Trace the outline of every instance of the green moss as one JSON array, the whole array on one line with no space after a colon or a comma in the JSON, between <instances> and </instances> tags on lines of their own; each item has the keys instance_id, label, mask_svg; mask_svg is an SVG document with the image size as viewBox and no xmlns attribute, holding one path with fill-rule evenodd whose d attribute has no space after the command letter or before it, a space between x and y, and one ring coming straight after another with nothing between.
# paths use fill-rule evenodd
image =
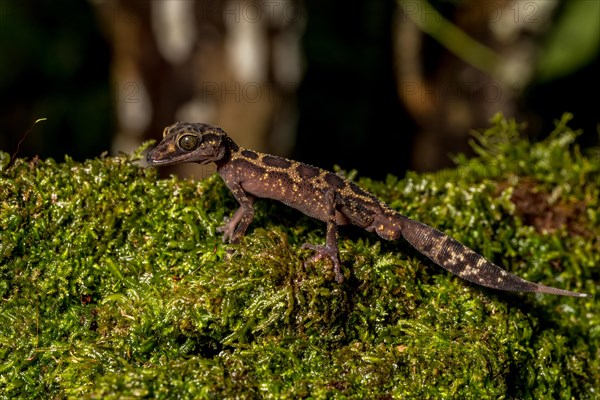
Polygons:
<instances>
[{"instance_id":1,"label":"green moss","mask_svg":"<svg viewBox=\"0 0 600 400\"><path fill-rule=\"evenodd\" d=\"M324 226L271 201L258 203L256 220L240 245L224 245L215 230L237 205L217 176L199 182L157 179L156 170L137 167L142 149L130 157L102 157L84 162L18 159L10 166L5 153L0 158L0 398L303 398L596 398L600 387L600 306L595 297L588 299L497 292L471 285L434 266L404 243L383 242L370 234L353 230L343 231L339 249L347 279L343 285L335 284L329 263L302 265L310 253L299 248L304 241L323 242ZM457 168L434 174L409 174L402 180L390 176L385 183L362 179L358 182L403 213L445 231L524 278L597 296L600 264L599 157L580 154L565 116L547 141L533 144L519 138L519 125L497 116L491 129L474 135L475 159L456 156Z\"/></svg>"}]
</instances>

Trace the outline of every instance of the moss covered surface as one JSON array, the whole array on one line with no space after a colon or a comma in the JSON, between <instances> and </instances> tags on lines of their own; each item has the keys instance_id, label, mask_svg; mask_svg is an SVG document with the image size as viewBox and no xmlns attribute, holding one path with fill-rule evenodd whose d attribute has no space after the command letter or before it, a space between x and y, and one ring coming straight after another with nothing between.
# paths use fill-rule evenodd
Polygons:
<instances>
[{"instance_id":1,"label":"moss covered surface","mask_svg":"<svg viewBox=\"0 0 600 400\"><path fill-rule=\"evenodd\" d=\"M341 231L340 248L346 282L336 285L328 261L303 266L310 253L299 248L306 241L322 243L325 226L281 205L259 201L255 220L241 245L224 245L215 230L237 205L217 175L203 181L159 180L155 170L136 166L140 153L126 157L102 157L84 162L18 159L11 167L3 154L0 182L0 398L307 398L566 398L597 398L600 390L600 305L597 299L600 262L600 158L598 154L582 155L573 143L576 136L563 119L549 139L534 145L518 138L518 124L498 117L490 129L475 136L476 159L456 158L458 168L435 174L409 174L402 181L390 176L385 183L362 179L358 182L401 212L444 231L526 279L594 295L587 299L499 292L478 287L452 276L400 242L384 242L369 234L351 229Z\"/></svg>"}]
</instances>

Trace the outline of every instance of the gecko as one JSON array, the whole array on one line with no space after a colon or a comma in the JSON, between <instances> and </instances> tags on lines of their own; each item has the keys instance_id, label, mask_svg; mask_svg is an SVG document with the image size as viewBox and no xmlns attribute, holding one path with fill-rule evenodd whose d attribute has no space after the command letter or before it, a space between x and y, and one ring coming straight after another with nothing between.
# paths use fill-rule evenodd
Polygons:
<instances>
[{"instance_id":1,"label":"gecko","mask_svg":"<svg viewBox=\"0 0 600 400\"><path fill-rule=\"evenodd\" d=\"M556 288L525 280L496 265L468 247L443 232L401 214L352 182L334 173L303 163L247 149L237 145L220 127L202 123L176 122L163 130L163 139L147 156L148 166L165 166L188 162L203 164L215 163L217 172L239 204L239 209L216 230L223 235L223 242L238 243L245 234L254 216L254 202L258 197L276 200L305 214L326 223L326 236L324 246L306 243L300 248L312 250L314 254L306 262L316 262L322 259L329 259L332 264L336 282L340 284L344 281L338 250L338 226L355 225L384 239L393 241L402 238L422 254L438 265L461 278L484 287L507 291L534 292L566 296L585 297L589 295Z\"/></svg>"}]
</instances>

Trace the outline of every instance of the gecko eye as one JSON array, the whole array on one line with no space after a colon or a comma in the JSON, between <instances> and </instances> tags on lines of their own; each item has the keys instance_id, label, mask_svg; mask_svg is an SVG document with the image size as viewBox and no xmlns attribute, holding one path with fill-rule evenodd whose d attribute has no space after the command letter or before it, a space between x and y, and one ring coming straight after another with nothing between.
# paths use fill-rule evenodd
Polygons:
<instances>
[{"instance_id":1,"label":"gecko eye","mask_svg":"<svg viewBox=\"0 0 600 400\"><path fill-rule=\"evenodd\" d=\"M199 137L194 135L184 135L178 140L178 144L180 148L186 151L191 151L197 148L200 142Z\"/></svg>"}]
</instances>

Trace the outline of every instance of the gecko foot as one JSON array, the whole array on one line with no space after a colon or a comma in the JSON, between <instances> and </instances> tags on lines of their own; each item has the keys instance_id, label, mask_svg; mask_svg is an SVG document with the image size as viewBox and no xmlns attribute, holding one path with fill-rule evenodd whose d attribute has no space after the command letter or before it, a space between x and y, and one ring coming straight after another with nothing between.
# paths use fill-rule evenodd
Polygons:
<instances>
[{"instance_id":1,"label":"gecko foot","mask_svg":"<svg viewBox=\"0 0 600 400\"><path fill-rule=\"evenodd\" d=\"M227 243L233 237L233 233L235 229L235 227L231 222L230 218L225 218L225 223L217 228L217 233L222 233L223 235L223 242Z\"/></svg>"},{"instance_id":2,"label":"gecko foot","mask_svg":"<svg viewBox=\"0 0 600 400\"><path fill-rule=\"evenodd\" d=\"M328 258L332 261L335 278L336 282L339 284L343 283L344 277L341 272L341 266L339 260L338 251L336 249L321 245L317 245L306 243L304 243L301 248L313 250L316 254L313 255L307 262L313 263L318 261L324 258Z\"/></svg>"},{"instance_id":3,"label":"gecko foot","mask_svg":"<svg viewBox=\"0 0 600 400\"><path fill-rule=\"evenodd\" d=\"M234 238L234 234L236 226L233 222L237 222L236 221L232 221L232 218L225 218L224 220L224 224L218 227L217 226L216 232L222 234L222 238L223 242L228 243L235 243Z\"/></svg>"}]
</instances>

